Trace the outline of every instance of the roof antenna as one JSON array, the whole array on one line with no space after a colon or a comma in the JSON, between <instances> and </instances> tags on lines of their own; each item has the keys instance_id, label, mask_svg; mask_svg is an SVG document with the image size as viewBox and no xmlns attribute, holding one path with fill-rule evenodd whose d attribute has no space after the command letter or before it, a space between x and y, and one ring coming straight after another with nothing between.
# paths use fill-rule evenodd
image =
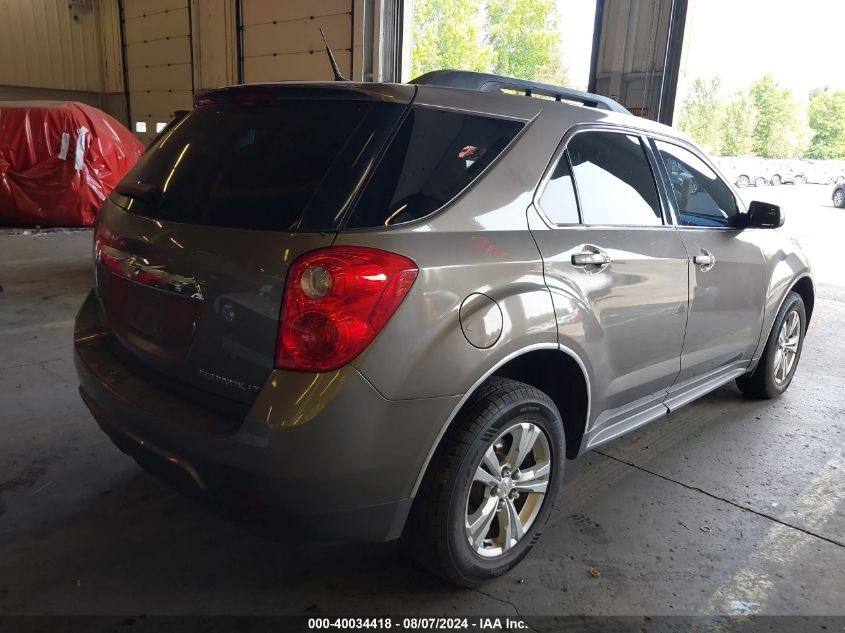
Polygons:
<instances>
[{"instance_id":1,"label":"roof antenna","mask_svg":"<svg viewBox=\"0 0 845 633\"><path fill-rule=\"evenodd\" d=\"M348 81L340 72L334 56L326 40L322 27L320 27L319 30L333 71L335 81Z\"/></svg>"}]
</instances>

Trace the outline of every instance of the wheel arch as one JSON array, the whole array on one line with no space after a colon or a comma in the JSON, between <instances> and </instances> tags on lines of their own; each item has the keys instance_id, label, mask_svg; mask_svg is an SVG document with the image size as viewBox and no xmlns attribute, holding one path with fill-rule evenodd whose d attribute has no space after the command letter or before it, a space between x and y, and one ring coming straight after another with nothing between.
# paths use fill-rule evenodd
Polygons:
<instances>
[{"instance_id":1,"label":"wheel arch","mask_svg":"<svg viewBox=\"0 0 845 633\"><path fill-rule=\"evenodd\" d=\"M813 282L809 275L805 275L794 282L787 294L794 291L799 294L804 302L807 320L805 326L809 326L815 303L815 290ZM785 300L786 296L782 299Z\"/></svg>"},{"instance_id":2,"label":"wheel arch","mask_svg":"<svg viewBox=\"0 0 845 633\"><path fill-rule=\"evenodd\" d=\"M589 418L591 398L589 375L583 362L574 351L561 345L549 344L536 344L501 359L484 373L463 396L446 420L425 459L410 495L415 498L436 453L448 431L455 423L470 398L492 377L504 377L524 382L539 389L548 395L557 405L563 419L567 445L565 454L569 459L577 456ZM559 380L551 381L559 376Z\"/></svg>"},{"instance_id":3,"label":"wheel arch","mask_svg":"<svg viewBox=\"0 0 845 633\"><path fill-rule=\"evenodd\" d=\"M749 372L754 370L761 357L772 331L776 317L790 293L794 291L800 295L804 303L807 320L805 326L805 330L809 326L815 303L815 288L813 280L809 272L805 273L792 280L787 290L783 294L777 303L777 307L771 311L771 321L766 325L764 330L765 336L761 336L752 362L749 367Z\"/></svg>"}]
</instances>

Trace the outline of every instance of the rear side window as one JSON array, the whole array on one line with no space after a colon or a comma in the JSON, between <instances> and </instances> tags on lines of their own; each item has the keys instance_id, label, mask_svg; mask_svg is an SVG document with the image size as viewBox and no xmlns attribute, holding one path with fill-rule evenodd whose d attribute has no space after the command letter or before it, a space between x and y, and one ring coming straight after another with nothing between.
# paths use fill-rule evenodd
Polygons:
<instances>
[{"instance_id":1,"label":"rear side window","mask_svg":"<svg viewBox=\"0 0 845 633\"><path fill-rule=\"evenodd\" d=\"M691 152L678 146L657 140L655 144L668 172L672 190L677 206L681 225L705 227L733 227L739 225L739 211L733 194L730 189L706 163Z\"/></svg>"},{"instance_id":2,"label":"rear side window","mask_svg":"<svg viewBox=\"0 0 845 633\"><path fill-rule=\"evenodd\" d=\"M429 215L445 205L471 184L495 160L514 138L523 126L520 122L414 105L401 125L364 192L347 224L348 228L371 228L395 225L419 219Z\"/></svg>"},{"instance_id":3,"label":"rear side window","mask_svg":"<svg viewBox=\"0 0 845 633\"><path fill-rule=\"evenodd\" d=\"M301 232L335 231L364 174L397 125L405 106L399 104L348 100L293 100L264 103L212 105L198 108L162 135L122 182L155 186L161 193L155 200L113 198L116 202L141 215L173 221L216 226Z\"/></svg>"},{"instance_id":4,"label":"rear side window","mask_svg":"<svg viewBox=\"0 0 845 633\"><path fill-rule=\"evenodd\" d=\"M584 223L595 225L628 225L643 226L663 224L661 207L655 181L642 144L638 137L621 133L605 132L586 132L576 134L567 145L574 178L577 188Z\"/></svg>"}]
</instances>

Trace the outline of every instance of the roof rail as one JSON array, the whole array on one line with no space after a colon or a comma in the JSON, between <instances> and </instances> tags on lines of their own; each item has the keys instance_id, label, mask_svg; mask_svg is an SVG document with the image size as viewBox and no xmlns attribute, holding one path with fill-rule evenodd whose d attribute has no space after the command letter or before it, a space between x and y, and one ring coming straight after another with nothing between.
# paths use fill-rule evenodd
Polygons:
<instances>
[{"instance_id":1,"label":"roof rail","mask_svg":"<svg viewBox=\"0 0 845 633\"><path fill-rule=\"evenodd\" d=\"M500 92L505 89L523 92L526 96L539 95L553 98L557 101L574 101L587 106L627 114L631 113L615 100L599 95L558 86L493 74L470 71L446 70L439 70L427 73L412 80L411 84L441 87L447 87L492 92Z\"/></svg>"}]
</instances>

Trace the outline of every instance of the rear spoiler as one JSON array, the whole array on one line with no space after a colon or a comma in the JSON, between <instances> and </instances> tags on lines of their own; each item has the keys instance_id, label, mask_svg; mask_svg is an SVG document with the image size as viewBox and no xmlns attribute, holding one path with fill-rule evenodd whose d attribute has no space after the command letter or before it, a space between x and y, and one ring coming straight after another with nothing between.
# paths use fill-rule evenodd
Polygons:
<instances>
[{"instance_id":1,"label":"rear spoiler","mask_svg":"<svg viewBox=\"0 0 845 633\"><path fill-rule=\"evenodd\" d=\"M405 84L390 84L339 82L300 82L293 81L259 84L243 84L227 87L207 90L197 93L194 98L194 106L198 107L215 104L234 103L250 103L289 100L364 100L387 101L399 103L411 103L416 93L416 87Z\"/></svg>"}]
</instances>

